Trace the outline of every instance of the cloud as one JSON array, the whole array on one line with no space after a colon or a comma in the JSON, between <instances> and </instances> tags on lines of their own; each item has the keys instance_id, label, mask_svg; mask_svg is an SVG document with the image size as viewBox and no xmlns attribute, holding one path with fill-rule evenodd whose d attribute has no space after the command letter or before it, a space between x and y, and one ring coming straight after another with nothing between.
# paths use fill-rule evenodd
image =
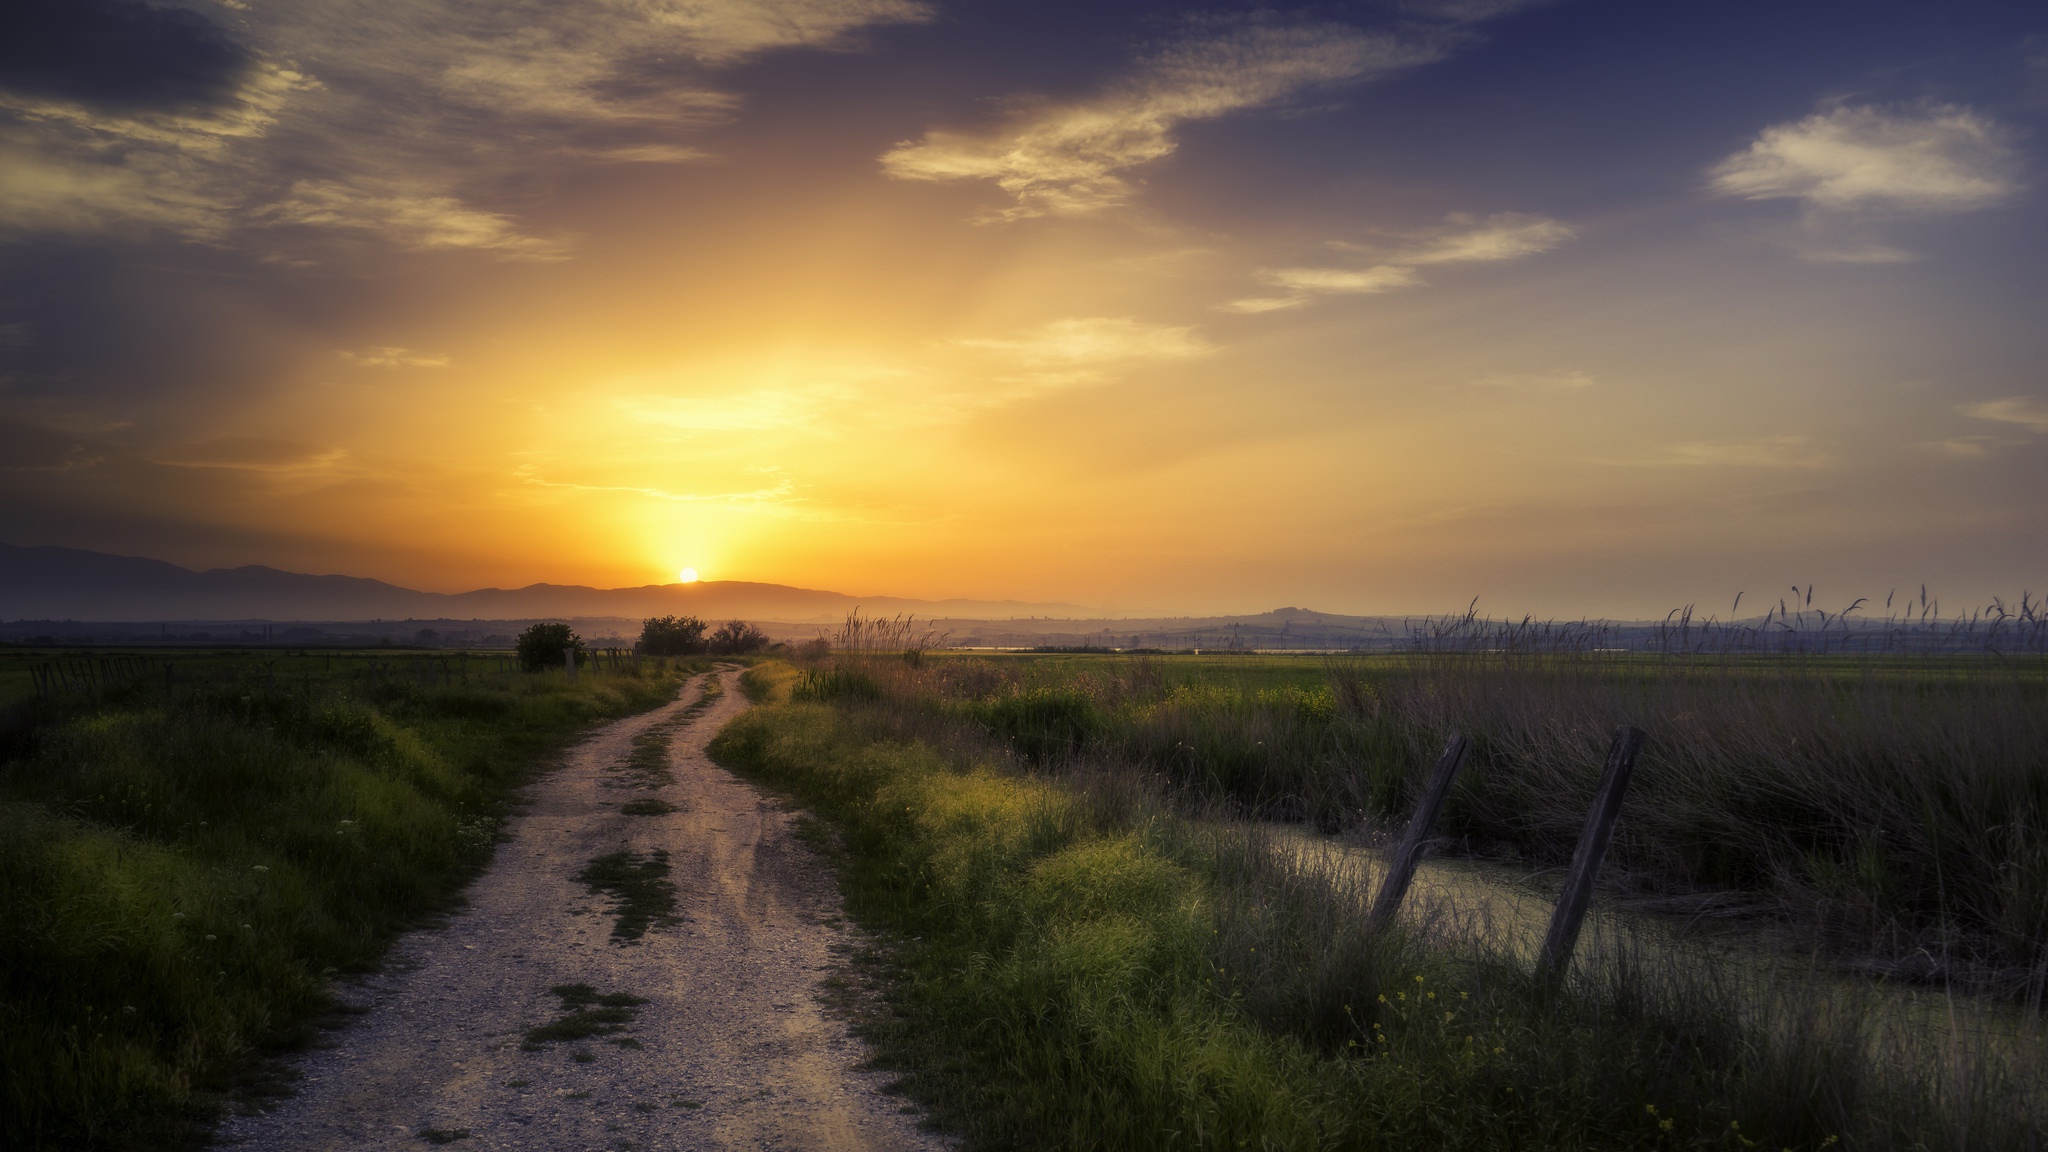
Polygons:
<instances>
[{"instance_id":1,"label":"cloud","mask_svg":"<svg viewBox=\"0 0 2048 1152\"><path fill-rule=\"evenodd\" d=\"M0 472L66 472L96 467L105 461L104 446L58 428L22 419L10 413L0 412Z\"/></svg>"},{"instance_id":2,"label":"cloud","mask_svg":"<svg viewBox=\"0 0 2048 1152\"><path fill-rule=\"evenodd\" d=\"M2016 425L2036 434L2048 433L2048 405L2031 396L2015 396L1992 400L1958 405L1956 411L1972 418Z\"/></svg>"},{"instance_id":3,"label":"cloud","mask_svg":"<svg viewBox=\"0 0 2048 1152\"><path fill-rule=\"evenodd\" d=\"M1419 285L1423 282L1411 267L1381 265L1357 270L1349 269L1302 267L1261 270L1257 277L1263 282L1299 293L1335 293L1344 294L1377 293Z\"/></svg>"},{"instance_id":4,"label":"cloud","mask_svg":"<svg viewBox=\"0 0 2048 1152\"><path fill-rule=\"evenodd\" d=\"M1562 370L1545 373L1499 374L1488 375L1472 382L1477 386L1524 392L1559 392L1580 390L1598 385L1597 378L1586 372L1575 370Z\"/></svg>"},{"instance_id":5,"label":"cloud","mask_svg":"<svg viewBox=\"0 0 2048 1152\"><path fill-rule=\"evenodd\" d=\"M1517 213L1500 213L1481 220L1460 213L1449 216L1445 227L1423 237L1419 245L1390 258L1396 263L1418 265L1516 260L1550 251L1571 240L1576 234L1574 227L1548 217Z\"/></svg>"},{"instance_id":6,"label":"cloud","mask_svg":"<svg viewBox=\"0 0 2048 1152\"><path fill-rule=\"evenodd\" d=\"M292 474L330 470L348 456L342 448L313 445L295 440L260 437L226 437L159 449L150 453L149 458L154 463L176 467L232 470L240 472Z\"/></svg>"},{"instance_id":7,"label":"cloud","mask_svg":"<svg viewBox=\"0 0 2048 1152\"><path fill-rule=\"evenodd\" d=\"M1995 437L1982 435L1967 435L1925 444L1924 447L1937 453L1963 459L1977 460L1990 457L1995 450L2012 442Z\"/></svg>"},{"instance_id":8,"label":"cloud","mask_svg":"<svg viewBox=\"0 0 2048 1152\"><path fill-rule=\"evenodd\" d=\"M1666 465L1798 469L1826 469L1836 464L1836 456L1813 443L1810 437L1802 435L1778 435L1747 441L1693 442L1668 445L1658 456L1639 462Z\"/></svg>"},{"instance_id":9,"label":"cloud","mask_svg":"<svg viewBox=\"0 0 2048 1152\"><path fill-rule=\"evenodd\" d=\"M161 232L199 243L302 248L329 234L384 241L401 248L481 251L516 260L559 257L564 244L530 234L499 189L526 186L561 165L597 159L636 163L680 163L706 158L678 138L734 116L740 102L719 85L721 70L777 48L848 49L865 27L929 18L931 8L918 0L520 0L485 5L456 0L335 0L326 4L253 4L235 13L232 35L197 17L167 17L161 45L133 48L144 74L127 96L108 65L65 87L0 67L0 234ZM136 37L88 29L109 62ZM158 12L121 0L76 0L102 13ZM26 0L38 13L58 0Z\"/></svg>"},{"instance_id":10,"label":"cloud","mask_svg":"<svg viewBox=\"0 0 2048 1152\"><path fill-rule=\"evenodd\" d=\"M1247 110L1280 105L1302 94L1372 77L1439 58L1442 50L1424 43L1327 24L1284 25L1262 22L1198 31L1141 62L1133 75L1086 100L1034 105L999 127L979 132L931 130L918 140L902 142L881 157L882 171L895 179L931 181L986 180L994 183L1012 198L1013 204L984 218L991 220L1083 215L1126 204L1136 192L1128 172L1176 152L1180 126Z\"/></svg>"},{"instance_id":11,"label":"cloud","mask_svg":"<svg viewBox=\"0 0 2048 1152\"><path fill-rule=\"evenodd\" d=\"M472 207L451 195L438 194L429 188L416 189L354 187L336 182L296 182L282 198L255 212L256 218L272 225L349 230L377 237L401 249L474 249L495 251L513 259L552 260L565 258L568 249L561 242L523 235L509 216Z\"/></svg>"},{"instance_id":12,"label":"cloud","mask_svg":"<svg viewBox=\"0 0 2048 1152\"><path fill-rule=\"evenodd\" d=\"M956 347L994 353L1029 367L1066 369L1148 361L1185 360L1209 355L1217 349L1189 327L1152 324L1127 317L1115 318L1068 318L1055 320L1027 334L1009 339L975 338L952 341Z\"/></svg>"},{"instance_id":13,"label":"cloud","mask_svg":"<svg viewBox=\"0 0 2048 1152\"><path fill-rule=\"evenodd\" d=\"M1549 251L1569 241L1577 232L1570 225L1539 215L1503 213L1480 220L1464 214L1451 214L1443 226L1404 237L1403 245L1384 257L1385 262L1361 268L1295 267L1261 269L1255 274L1262 283L1285 290L1288 295L1250 297L1218 305L1219 310L1249 315L1299 307L1318 294L1374 294L1424 285L1414 266L1511 261ZM1362 245L1339 243L1332 246L1352 251L1367 251Z\"/></svg>"},{"instance_id":14,"label":"cloud","mask_svg":"<svg viewBox=\"0 0 2048 1152\"><path fill-rule=\"evenodd\" d=\"M155 6L130 0L11 0L0 12L0 88L29 97L71 100L99 107L152 107L209 104L230 95L251 62L246 50L207 17L188 9Z\"/></svg>"},{"instance_id":15,"label":"cloud","mask_svg":"<svg viewBox=\"0 0 2048 1152\"><path fill-rule=\"evenodd\" d=\"M449 355L422 353L401 347L389 346L374 346L355 351L343 351L338 354L344 361L360 367L387 368L414 367L442 367L451 363Z\"/></svg>"},{"instance_id":16,"label":"cloud","mask_svg":"<svg viewBox=\"0 0 2048 1152\"><path fill-rule=\"evenodd\" d=\"M1960 213L1991 207L2018 191L2015 154L2006 128L1970 109L1950 104L1896 111L1872 106L1838 105L1799 120L1767 127L1747 149L1730 156L1710 170L1710 187L1719 194L1750 199L1796 199L1813 209L1840 212L1868 210L1923 214Z\"/></svg>"},{"instance_id":17,"label":"cloud","mask_svg":"<svg viewBox=\"0 0 2048 1152\"><path fill-rule=\"evenodd\" d=\"M1308 297L1303 295L1280 297L1254 297L1244 298L1215 306L1217 310L1242 314L1260 314L1277 311L1299 308L1308 302Z\"/></svg>"}]
</instances>

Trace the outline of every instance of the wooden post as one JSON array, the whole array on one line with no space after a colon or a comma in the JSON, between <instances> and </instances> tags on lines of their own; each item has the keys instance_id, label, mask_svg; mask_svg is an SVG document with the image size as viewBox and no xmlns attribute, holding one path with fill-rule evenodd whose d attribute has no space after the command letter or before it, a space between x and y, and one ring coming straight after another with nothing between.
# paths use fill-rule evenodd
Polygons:
<instances>
[{"instance_id":1,"label":"wooden post","mask_svg":"<svg viewBox=\"0 0 2048 1152\"><path fill-rule=\"evenodd\" d=\"M1595 878L1608 848L1638 754L1646 738L1644 731L1625 725L1617 730L1590 810L1539 955L1537 973L1540 981L1555 987L1566 971L1585 915L1590 905Z\"/></svg>"},{"instance_id":2,"label":"wooden post","mask_svg":"<svg viewBox=\"0 0 2048 1152\"><path fill-rule=\"evenodd\" d=\"M1457 772L1469 750L1469 741L1464 735L1452 735L1427 782L1399 849L1391 861L1367 920L1367 932L1378 932L1392 921L1414 876Z\"/></svg>"},{"instance_id":3,"label":"wooden post","mask_svg":"<svg viewBox=\"0 0 2048 1152\"><path fill-rule=\"evenodd\" d=\"M577 672L574 650L572 646L564 649L565 664L568 683L575 684Z\"/></svg>"}]
</instances>

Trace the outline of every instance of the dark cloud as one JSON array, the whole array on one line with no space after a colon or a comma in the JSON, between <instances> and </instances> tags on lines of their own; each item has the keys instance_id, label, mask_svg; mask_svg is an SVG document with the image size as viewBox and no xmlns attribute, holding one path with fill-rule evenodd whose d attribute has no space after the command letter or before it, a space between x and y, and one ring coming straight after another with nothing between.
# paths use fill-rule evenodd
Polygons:
<instances>
[{"instance_id":1,"label":"dark cloud","mask_svg":"<svg viewBox=\"0 0 2048 1152\"><path fill-rule=\"evenodd\" d=\"M0 7L0 87L17 93L120 108L182 106L216 102L228 94L250 63L249 53L213 22L195 12L122 0L9 0Z\"/></svg>"}]
</instances>

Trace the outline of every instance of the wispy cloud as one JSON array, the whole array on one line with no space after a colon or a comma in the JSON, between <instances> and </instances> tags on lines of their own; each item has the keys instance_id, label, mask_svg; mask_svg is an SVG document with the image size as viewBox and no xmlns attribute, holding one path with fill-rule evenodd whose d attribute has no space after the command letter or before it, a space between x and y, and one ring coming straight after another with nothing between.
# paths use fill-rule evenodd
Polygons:
<instances>
[{"instance_id":1,"label":"wispy cloud","mask_svg":"<svg viewBox=\"0 0 2048 1152\"><path fill-rule=\"evenodd\" d=\"M346 450L336 447L316 445L295 440L264 437L225 437L198 442L164 447L148 453L151 462L175 467L229 470L239 472L292 475L330 471L348 457Z\"/></svg>"},{"instance_id":2,"label":"wispy cloud","mask_svg":"<svg viewBox=\"0 0 2048 1152\"><path fill-rule=\"evenodd\" d=\"M1030 105L999 127L980 131L931 130L918 140L901 143L880 157L883 172L896 179L934 181L986 180L1010 195L1013 204L985 216L989 220L1014 220L1051 215L1085 215L1128 203L1135 193L1130 170L1169 156L1179 147L1178 130L1185 124L1285 103L1306 93L1377 76L1441 57L1442 49L1425 41L1368 33L1335 24L1281 24L1265 21L1201 30L1140 62L1133 75L1086 100Z\"/></svg>"},{"instance_id":3,"label":"wispy cloud","mask_svg":"<svg viewBox=\"0 0 2048 1152\"><path fill-rule=\"evenodd\" d=\"M1425 265L1516 260L1554 250L1576 237L1576 229L1560 221L1539 215L1503 212L1481 219L1465 214L1452 214L1442 227L1412 236L1412 245L1388 258L1394 264Z\"/></svg>"},{"instance_id":4,"label":"wispy cloud","mask_svg":"<svg viewBox=\"0 0 2048 1152\"><path fill-rule=\"evenodd\" d=\"M1966 435L1928 443L1920 446L1937 454L1967 460L1987 459L1999 448L2011 445L2015 440L1985 435Z\"/></svg>"},{"instance_id":5,"label":"wispy cloud","mask_svg":"<svg viewBox=\"0 0 2048 1152\"><path fill-rule=\"evenodd\" d=\"M1299 307L1318 294L1378 294L1424 284L1415 266L1511 261L1539 254L1561 246L1576 235L1576 230L1563 222L1538 215L1507 213L1481 219L1463 214L1452 214L1441 227L1404 235L1390 250L1339 242L1332 247L1357 252L1383 251L1382 262L1363 267L1292 267L1260 269L1255 275L1264 284L1284 290L1285 295L1248 297L1218 305L1220 310L1249 315Z\"/></svg>"},{"instance_id":6,"label":"wispy cloud","mask_svg":"<svg viewBox=\"0 0 2048 1152\"><path fill-rule=\"evenodd\" d=\"M1776 435L1747 441L1690 442L1669 445L1656 456L1642 462L1673 465L1816 470L1832 467L1837 461L1835 454L1804 435Z\"/></svg>"},{"instance_id":7,"label":"wispy cloud","mask_svg":"<svg viewBox=\"0 0 2048 1152\"><path fill-rule=\"evenodd\" d=\"M1023 366L1038 368L1096 367L1135 362L1182 360L1209 355L1217 349L1189 327L1148 323L1128 317L1108 318L1062 318L1014 338L963 338L952 343L958 347L994 353Z\"/></svg>"},{"instance_id":8,"label":"wispy cloud","mask_svg":"<svg viewBox=\"0 0 2048 1152\"><path fill-rule=\"evenodd\" d=\"M357 350L346 350L339 353L340 358L349 363L360 367L383 368L421 367L426 368L444 367L452 361L448 354L419 352L407 348L392 346L373 346Z\"/></svg>"},{"instance_id":9,"label":"wispy cloud","mask_svg":"<svg viewBox=\"0 0 2048 1152\"><path fill-rule=\"evenodd\" d=\"M526 0L480 5L458 0L339 0L335 3L235 5L232 20L194 42L219 48L229 70L198 99L178 85L177 99L108 101L100 90L0 91L0 234L149 230L204 243L282 244L307 234L340 232L409 248L474 250L522 260L560 256L563 244L529 234L496 190L509 178L543 176L553 164L594 158L633 163L679 163L707 158L677 137L732 117L740 102L719 84L719 70L771 50L797 47L845 49L876 24L926 19L931 9L920 0L707 0L686 5L635 0ZM77 0L88 7L140 8L129 0Z\"/></svg>"},{"instance_id":10,"label":"wispy cloud","mask_svg":"<svg viewBox=\"0 0 2048 1152\"><path fill-rule=\"evenodd\" d=\"M1960 405L1956 409L1959 413L1973 418L2015 425L2037 434L2048 433L2048 404L2032 396L2014 396Z\"/></svg>"},{"instance_id":11,"label":"wispy cloud","mask_svg":"<svg viewBox=\"0 0 2048 1152\"><path fill-rule=\"evenodd\" d=\"M1477 386L1523 392L1564 392L1581 390L1595 386L1598 382L1597 378L1586 372L1575 370L1561 370L1544 373L1513 373L1487 375L1472 382Z\"/></svg>"},{"instance_id":12,"label":"wispy cloud","mask_svg":"<svg viewBox=\"0 0 2048 1152\"><path fill-rule=\"evenodd\" d=\"M1698 441L1668 444L1641 454L1594 458L1587 462L1621 467L1781 469L1786 470L1822 470L1833 468L1840 461L1835 452L1806 435L1782 434L1744 440Z\"/></svg>"},{"instance_id":13,"label":"wispy cloud","mask_svg":"<svg viewBox=\"0 0 2048 1152\"><path fill-rule=\"evenodd\" d=\"M275 226L349 231L379 239L401 249L469 249L489 251L514 259L553 260L567 256L567 246L559 241L524 235L510 216L470 206L455 196L437 193L431 186L409 188L322 181L304 181L293 184L281 198L255 212L253 217Z\"/></svg>"},{"instance_id":14,"label":"wispy cloud","mask_svg":"<svg viewBox=\"0 0 2048 1152\"><path fill-rule=\"evenodd\" d=\"M1748 148L1723 160L1710 171L1711 186L1718 193L1752 199L1797 199L1814 208L1841 211L1872 209L1924 213L1968 212L1996 205L2018 190L2008 130L1969 108L1949 104L1908 111L1844 104L1827 109L1800 120L1767 127Z\"/></svg>"},{"instance_id":15,"label":"wispy cloud","mask_svg":"<svg viewBox=\"0 0 2048 1152\"><path fill-rule=\"evenodd\" d=\"M1412 268L1389 265L1381 265L1362 269L1299 267L1261 270L1257 276L1262 282L1299 293L1371 294L1419 285L1424 282Z\"/></svg>"}]
</instances>

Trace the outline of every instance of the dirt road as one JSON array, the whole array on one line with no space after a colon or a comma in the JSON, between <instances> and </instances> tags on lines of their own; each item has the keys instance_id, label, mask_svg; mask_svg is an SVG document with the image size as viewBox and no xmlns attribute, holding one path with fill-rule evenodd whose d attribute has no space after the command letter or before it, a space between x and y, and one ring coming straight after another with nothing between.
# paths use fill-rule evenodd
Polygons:
<instances>
[{"instance_id":1,"label":"dirt road","mask_svg":"<svg viewBox=\"0 0 2048 1152\"><path fill-rule=\"evenodd\" d=\"M916 1128L901 1099L879 1092L883 1077L854 1070L865 1053L816 998L836 944L845 940L834 886L822 865L791 834L791 816L764 795L709 763L703 747L745 704L733 669L694 681L675 704L603 727L567 755L565 765L540 783L463 910L447 925L401 940L383 973L343 992L368 1013L306 1059L298 1092L267 1114L230 1119L218 1138L237 1148L289 1150L454 1147L461 1149L939 1149L948 1145ZM663 910L664 883L673 886L673 909Z\"/></svg>"}]
</instances>

